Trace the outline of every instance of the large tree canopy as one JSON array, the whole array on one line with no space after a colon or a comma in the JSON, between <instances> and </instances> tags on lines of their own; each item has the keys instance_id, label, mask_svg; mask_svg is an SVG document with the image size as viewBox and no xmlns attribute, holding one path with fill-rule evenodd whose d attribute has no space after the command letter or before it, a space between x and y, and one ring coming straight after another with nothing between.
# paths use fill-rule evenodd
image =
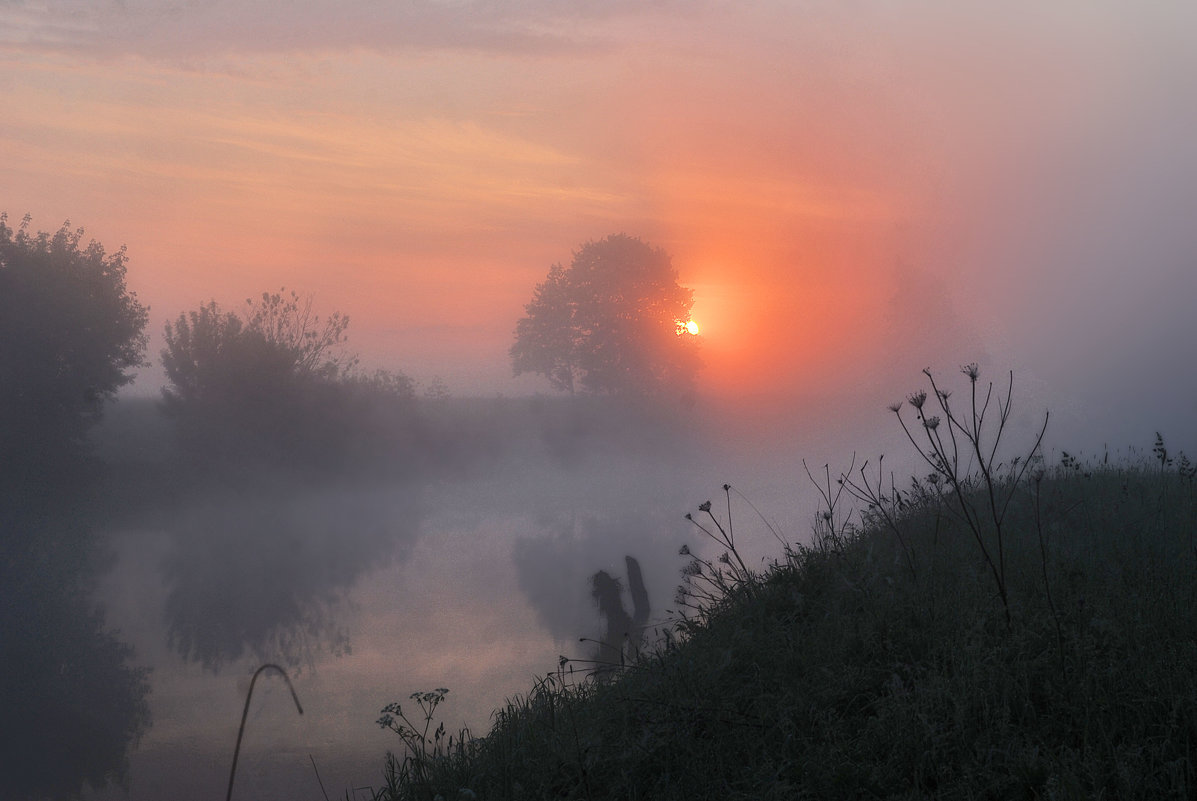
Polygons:
<instances>
[{"instance_id":1,"label":"large tree canopy","mask_svg":"<svg viewBox=\"0 0 1197 801\"><path fill-rule=\"evenodd\" d=\"M528 372L544 375L557 390L639 396L685 395L692 391L698 369L697 337L686 333L683 324L690 319L693 291L679 285L669 254L634 237L621 234L585 244L576 252L569 268L554 264L545 281L536 286L532 300L526 306L527 316L518 321L510 354L515 375Z\"/></svg>"},{"instance_id":2,"label":"large tree canopy","mask_svg":"<svg viewBox=\"0 0 1197 801\"><path fill-rule=\"evenodd\" d=\"M109 255L96 240L81 248L83 229L71 230L67 222L55 233L29 233L27 216L15 232L7 223L7 216L0 213L0 446L10 460L16 455L62 455L61 445L77 446L92 423L99 418L105 400L134 378L129 369L142 365L147 311L125 285L125 249Z\"/></svg>"}]
</instances>

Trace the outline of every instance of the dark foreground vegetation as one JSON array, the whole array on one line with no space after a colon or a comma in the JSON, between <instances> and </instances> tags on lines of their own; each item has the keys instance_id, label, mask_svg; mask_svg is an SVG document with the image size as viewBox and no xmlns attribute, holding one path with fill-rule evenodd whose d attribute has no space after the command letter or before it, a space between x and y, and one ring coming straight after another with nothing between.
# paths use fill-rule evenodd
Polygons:
<instances>
[{"instance_id":1,"label":"dark foreground vegetation","mask_svg":"<svg viewBox=\"0 0 1197 801\"><path fill-rule=\"evenodd\" d=\"M998 461L996 448L1009 406L982 404L960 415L935 388L932 400L916 392L912 440L928 458L929 476L898 486L875 464L812 475L824 497L810 545L787 545L769 570L752 572L740 562L734 537L766 532L732 487L691 517L719 546L710 560L689 552L673 625L657 630L658 646L630 663L596 674L593 664L562 658L557 669L497 712L485 738L434 728L443 688L388 707L379 723L395 731L406 746L388 758L379 799L470 799L1192 798L1197 788L1197 504L1193 466L1158 439L1153 454L1119 460L1063 458L1047 466L1035 443L1027 458Z\"/></svg>"}]
</instances>

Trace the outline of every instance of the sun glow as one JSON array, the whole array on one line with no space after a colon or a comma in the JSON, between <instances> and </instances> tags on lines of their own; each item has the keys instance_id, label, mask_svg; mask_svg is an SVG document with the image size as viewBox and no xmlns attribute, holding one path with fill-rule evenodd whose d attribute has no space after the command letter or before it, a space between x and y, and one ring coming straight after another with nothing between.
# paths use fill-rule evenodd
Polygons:
<instances>
[{"instance_id":1,"label":"sun glow","mask_svg":"<svg viewBox=\"0 0 1197 801\"><path fill-rule=\"evenodd\" d=\"M685 332L691 335L698 335L700 331L700 328L697 322L693 320L689 320L684 325Z\"/></svg>"}]
</instances>

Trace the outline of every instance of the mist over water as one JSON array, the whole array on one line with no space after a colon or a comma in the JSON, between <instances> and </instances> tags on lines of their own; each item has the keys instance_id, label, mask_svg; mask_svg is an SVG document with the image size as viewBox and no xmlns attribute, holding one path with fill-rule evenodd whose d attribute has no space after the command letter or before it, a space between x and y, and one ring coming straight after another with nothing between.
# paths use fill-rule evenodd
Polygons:
<instances>
[{"instance_id":1,"label":"mist over water","mask_svg":"<svg viewBox=\"0 0 1197 801\"><path fill-rule=\"evenodd\" d=\"M683 517L705 500L726 520L725 482L732 483L731 510L739 548L750 566L761 567L782 552L769 527L790 543L806 541L819 505L806 468L820 483L883 455L900 486L924 472L886 404L907 394L896 387L808 398L798 407L767 400L637 409L599 398L466 398L419 402L407 446L364 470L309 470L248 456L213 473L180 461L156 403L126 399L115 404L94 438L105 481L76 514L93 526L96 601L119 640L132 648L128 664L149 669L151 725L132 754L130 798L207 798L223 789L251 671L273 661L289 670L306 713L297 716L282 681L265 676L257 686L239 766L237 792L288 798L317 791L313 759L329 792L379 784L383 753L400 743L373 723L383 705L435 687L451 689L440 716L449 731L486 732L492 710L554 668L562 655L586 670L604 631L591 580L601 570L628 586L626 556L641 565L652 612L647 629L667 623L681 569L680 545L715 556L715 548ZM1016 409L1007 436L1012 456L1031 445L1044 411L1042 387L1024 387L1015 376ZM936 377L960 393L966 380L953 369ZM1099 454L1102 445L1095 437L1070 450ZM90 796L122 799L125 791L114 787ZM926 378L914 374L902 387L918 389Z\"/></svg>"},{"instance_id":2,"label":"mist over water","mask_svg":"<svg viewBox=\"0 0 1197 801\"><path fill-rule=\"evenodd\" d=\"M678 548L715 552L683 515L707 499L726 517L722 483L731 482L768 520L732 495L736 540L749 563L759 566L781 554L769 524L789 542L804 541L814 514L813 493L800 461L807 456L817 476L833 450L850 458L856 429L845 406L844 427L809 421L740 417L716 405L643 411L607 401L520 398L431 402L424 416L444 415L458 434L435 434L440 457L417 449L395 455L405 469L369 474L294 475L282 464L273 469L231 470L231 482L172 467L168 446L146 433L159 411L151 402L117 404L96 437L111 480L133 481L108 508L100 538L114 555L95 594L111 624L134 649L134 664L151 667L153 724L132 756L132 798L154 798L174 791L181 771L194 798L217 794L225 783L240 709L253 668L270 660L290 670L306 714L297 717L281 682L264 677L257 686L239 769L238 792L308 793L316 786L310 758L315 758L328 789L378 784L383 753L399 744L373 723L383 705L438 686L452 691L442 709L447 728L486 732L491 711L568 656L586 670L605 629L593 595L592 576L602 570L628 588L626 556L638 560L649 597L649 632L668 621L683 562ZM175 470L174 491L142 498L135 485L157 487Z\"/></svg>"},{"instance_id":3,"label":"mist over water","mask_svg":"<svg viewBox=\"0 0 1197 801\"><path fill-rule=\"evenodd\" d=\"M525 399L464 400L456 410L461 438L442 441L446 462L414 450L397 458L420 462L418 467L380 476L288 476L286 469L230 483L202 479L168 497L119 504L101 536L116 556L96 595L123 639L134 646L137 664L151 666L153 725L132 758L133 798L154 798L170 790L184 766L194 798L218 793L226 779L238 714L252 669L267 660L289 668L306 713L296 717L281 682L259 681L239 767L238 792L251 792L257 775L262 793L308 792L316 785L308 754L314 758L329 789L378 783L383 752L399 744L373 723L383 705L436 686L451 688L443 716L451 732L463 725L484 733L492 709L555 667L559 655L588 660L604 628L592 595L591 578L602 569L626 582L625 556L633 555L642 567L655 625L665 622L679 576L681 543L702 547L682 515L718 490L728 447L708 432L699 412L676 409L644 415L595 402ZM158 411L149 403L114 411L98 438L114 459L113 472L130 476L152 449L121 437L120 429ZM478 431L487 418L507 430Z\"/></svg>"}]
</instances>

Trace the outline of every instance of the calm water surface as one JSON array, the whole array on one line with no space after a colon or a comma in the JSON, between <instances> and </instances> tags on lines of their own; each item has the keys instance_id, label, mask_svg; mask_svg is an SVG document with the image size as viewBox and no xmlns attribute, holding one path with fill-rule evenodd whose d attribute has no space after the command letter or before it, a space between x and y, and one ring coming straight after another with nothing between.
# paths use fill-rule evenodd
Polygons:
<instances>
[{"instance_id":1,"label":"calm water surface","mask_svg":"<svg viewBox=\"0 0 1197 801\"><path fill-rule=\"evenodd\" d=\"M510 465L490 475L420 486L333 487L261 498L223 497L176 510L166 525L117 529L107 534L118 558L98 591L110 623L135 650L137 663L151 667L153 725L131 758L130 799L215 798L224 792L250 674L265 660L286 665L306 714L298 715L282 680L268 672L256 684L238 767L235 796L246 798L321 798L313 759L330 797L380 783L385 752L399 747L398 737L374 724L382 706L418 691L450 688L441 716L449 730L487 731L492 710L556 666L559 655L586 658L590 649L579 637L597 637L603 628L590 594L589 577L600 568L622 577L625 555L635 555L643 567L656 622L665 620L682 563L678 546L697 542L682 515L720 488L711 464L642 454L615 462ZM95 798L126 798L123 789L108 789Z\"/></svg>"},{"instance_id":2,"label":"calm water surface","mask_svg":"<svg viewBox=\"0 0 1197 801\"><path fill-rule=\"evenodd\" d=\"M790 542L806 537L814 497L800 462L805 455L818 466L841 450L838 431L823 429L783 437L748 424L736 429L717 418L628 450L526 454L457 475L351 484L332 482L266 491L233 489L180 502L163 513L101 532L116 556L97 592L109 624L135 649L134 663L150 667L152 726L131 756L130 786L89 793L96 799L223 798L250 674L265 661L285 665L306 714L298 715L283 680L268 671L256 683L238 766L235 798L323 798L312 761L330 798L380 785L385 753L401 746L396 736L375 724L382 706L440 686L451 690L439 716L451 734L466 726L479 735L489 730L492 711L555 668L560 655L585 659L603 627L590 592L590 577L600 569L623 579L627 554L641 562L655 623L666 623L683 562L679 546L705 547L683 515L710 497L721 510L723 481L734 482ZM781 548L754 512L735 500L738 542L750 565L777 556Z\"/></svg>"}]
</instances>

